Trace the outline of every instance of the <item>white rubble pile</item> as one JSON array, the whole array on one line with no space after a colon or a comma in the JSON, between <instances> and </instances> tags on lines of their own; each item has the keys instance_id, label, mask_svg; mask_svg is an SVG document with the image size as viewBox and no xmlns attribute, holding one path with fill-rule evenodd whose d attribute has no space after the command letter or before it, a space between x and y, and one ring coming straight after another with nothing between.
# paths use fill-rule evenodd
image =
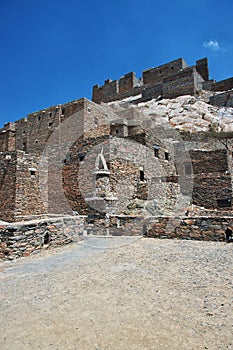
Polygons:
<instances>
[{"instance_id":1,"label":"white rubble pile","mask_svg":"<svg viewBox=\"0 0 233 350\"><path fill-rule=\"evenodd\" d=\"M218 107L212 106L200 99L189 95L185 95L172 99L152 100L134 105L137 109L147 116L152 118L156 124L169 124L176 129L193 132L214 130L217 131L233 131L233 108L229 107Z\"/></svg>"}]
</instances>

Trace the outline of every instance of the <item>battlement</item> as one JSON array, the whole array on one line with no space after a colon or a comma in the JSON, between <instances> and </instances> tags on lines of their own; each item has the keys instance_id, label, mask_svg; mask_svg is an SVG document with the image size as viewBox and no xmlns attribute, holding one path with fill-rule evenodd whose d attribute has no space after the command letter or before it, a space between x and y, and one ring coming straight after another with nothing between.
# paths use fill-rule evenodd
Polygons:
<instances>
[{"instance_id":1,"label":"battlement","mask_svg":"<svg viewBox=\"0 0 233 350\"><path fill-rule=\"evenodd\" d=\"M154 68L147 69L142 72L142 78L138 79L133 71L118 80L111 81L110 79L106 80L103 86L95 85L93 88L93 93L92 100L97 103L108 102L115 100L119 100L127 97L141 94L142 100L146 100L152 98L156 98L159 96L166 98L172 97L176 97L180 95L189 93L195 95L200 87L200 83L203 83L209 80L208 62L207 58L203 58L196 61L196 65L189 67L182 57L178 59ZM172 93L169 92L171 88Z\"/></svg>"}]
</instances>

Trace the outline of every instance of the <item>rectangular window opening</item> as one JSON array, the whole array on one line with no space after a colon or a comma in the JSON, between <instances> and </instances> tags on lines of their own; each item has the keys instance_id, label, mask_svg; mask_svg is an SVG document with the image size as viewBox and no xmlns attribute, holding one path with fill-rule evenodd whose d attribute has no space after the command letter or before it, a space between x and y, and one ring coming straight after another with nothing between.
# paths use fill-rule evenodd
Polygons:
<instances>
[{"instance_id":1,"label":"rectangular window opening","mask_svg":"<svg viewBox=\"0 0 233 350\"><path fill-rule=\"evenodd\" d=\"M145 180L144 171L142 170L140 170L140 181L144 181Z\"/></svg>"},{"instance_id":2,"label":"rectangular window opening","mask_svg":"<svg viewBox=\"0 0 233 350\"><path fill-rule=\"evenodd\" d=\"M157 145L152 146L154 147L154 156L158 158L159 158L159 146Z\"/></svg>"},{"instance_id":3,"label":"rectangular window opening","mask_svg":"<svg viewBox=\"0 0 233 350\"><path fill-rule=\"evenodd\" d=\"M36 173L36 169L29 169L30 171L30 175L33 179L35 177Z\"/></svg>"},{"instance_id":4,"label":"rectangular window opening","mask_svg":"<svg viewBox=\"0 0 233 350\"><path fill-rule=\"evenodd\" d=\"M165 152L165 160L167 160L167 162L170 158L170 156L168 152Z\"/></svg>"}]
</instances>

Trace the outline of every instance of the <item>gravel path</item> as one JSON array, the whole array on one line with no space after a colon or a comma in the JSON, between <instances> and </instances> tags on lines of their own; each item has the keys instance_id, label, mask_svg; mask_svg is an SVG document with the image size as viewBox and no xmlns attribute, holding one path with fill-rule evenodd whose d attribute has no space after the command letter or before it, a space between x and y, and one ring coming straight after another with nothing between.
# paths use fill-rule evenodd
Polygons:
<instances>
[{"instance_id":1,"label":"gravel path","mask_svg":"<svg viewBox=\"0 0 233 350\"><path fill-rule=\"evenodd\" d=\"M0 350L35 350L39 349L62 350L154 350L211 349L233 349L233 279L233 244L209 242L125 238L127 237L103 238L88 237L82 244L66 246L52 251L46 251L30 257L21 259L16 262L0 262L0 299L1 303L0 326Z\"/></svg>"}]
</instances>

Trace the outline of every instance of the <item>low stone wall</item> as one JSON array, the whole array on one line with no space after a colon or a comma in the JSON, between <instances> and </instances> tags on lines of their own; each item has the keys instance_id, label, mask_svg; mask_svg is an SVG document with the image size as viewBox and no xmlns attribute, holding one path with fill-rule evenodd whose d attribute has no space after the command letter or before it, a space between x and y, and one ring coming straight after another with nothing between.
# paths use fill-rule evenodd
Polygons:
<instances>
[{"instance_id":1,"label":"low stone wall","mask_svg":"<svg viewBox=\"0 0 233 350\"><path fill-rule=\"evenodd\" d=\"M210 241L225 241L225 231L227 226L229 225L233 226L233 216L215 217L211 216L193 217L178 217L174 218L168 217L148 217L148 218L118 215L112 216L107 220L103 218L96 220L94 219L89 222L86 227L86 235L106 235L119 236L123 235L128 236L141 236L157 238L170 238L199 240Z\"/></svg>"},{"instance_id":2,"label":"low stone wall","mask_svg":"<svg viewBox=\"0 0 233 350\"><path fill-rule=\"evenodd\" d=\"M194 217L176 218L172 219L167 217L153 218L149 218L147 222L146 228L147 230L145 234L147 237L160 238L167 238L190 239L194 240L215 241L225 241L225 230L228 225L233 225L233 216L230 217Z\"/></svg>"},{"instance_id":3,"label":"low stone wall","mask_svg":"<svg viewBox=\"0 0 233 350\"><path fill-rule=\"evenodd\" d=\"M20 257L24 257L29 255L33 252L43 249L47 249L50 247L54 247L64 245L73 242L79 242L82 238L86 218L82 215L77 217L72 217L54 218L50 219L16 223L0 226L0 259L6 259L11 260Z\"/></svg>"},{"instance_id":4,"label":"low stone wall","mask_svg":"<svg viewBox=\"0 0 233 350\"><path fill-rule=\"evenodd\" d=\"M120 216L100 217L96 217L88 218L84 216L57 218L35 221L17 223L0 226L0 259L12 260L16 258L27 256L34 252L44 249L55 247L82 240L84 236L90 235L133 236L143 236L151 238L171 238L210 241L225 241L225 230L228 225L233 226L233 216L215 217L208 216L198 217L178 217L174 218L168 217L151 217L145 218L141 217L118 215Z\"/></svg>"}]
</instances>

